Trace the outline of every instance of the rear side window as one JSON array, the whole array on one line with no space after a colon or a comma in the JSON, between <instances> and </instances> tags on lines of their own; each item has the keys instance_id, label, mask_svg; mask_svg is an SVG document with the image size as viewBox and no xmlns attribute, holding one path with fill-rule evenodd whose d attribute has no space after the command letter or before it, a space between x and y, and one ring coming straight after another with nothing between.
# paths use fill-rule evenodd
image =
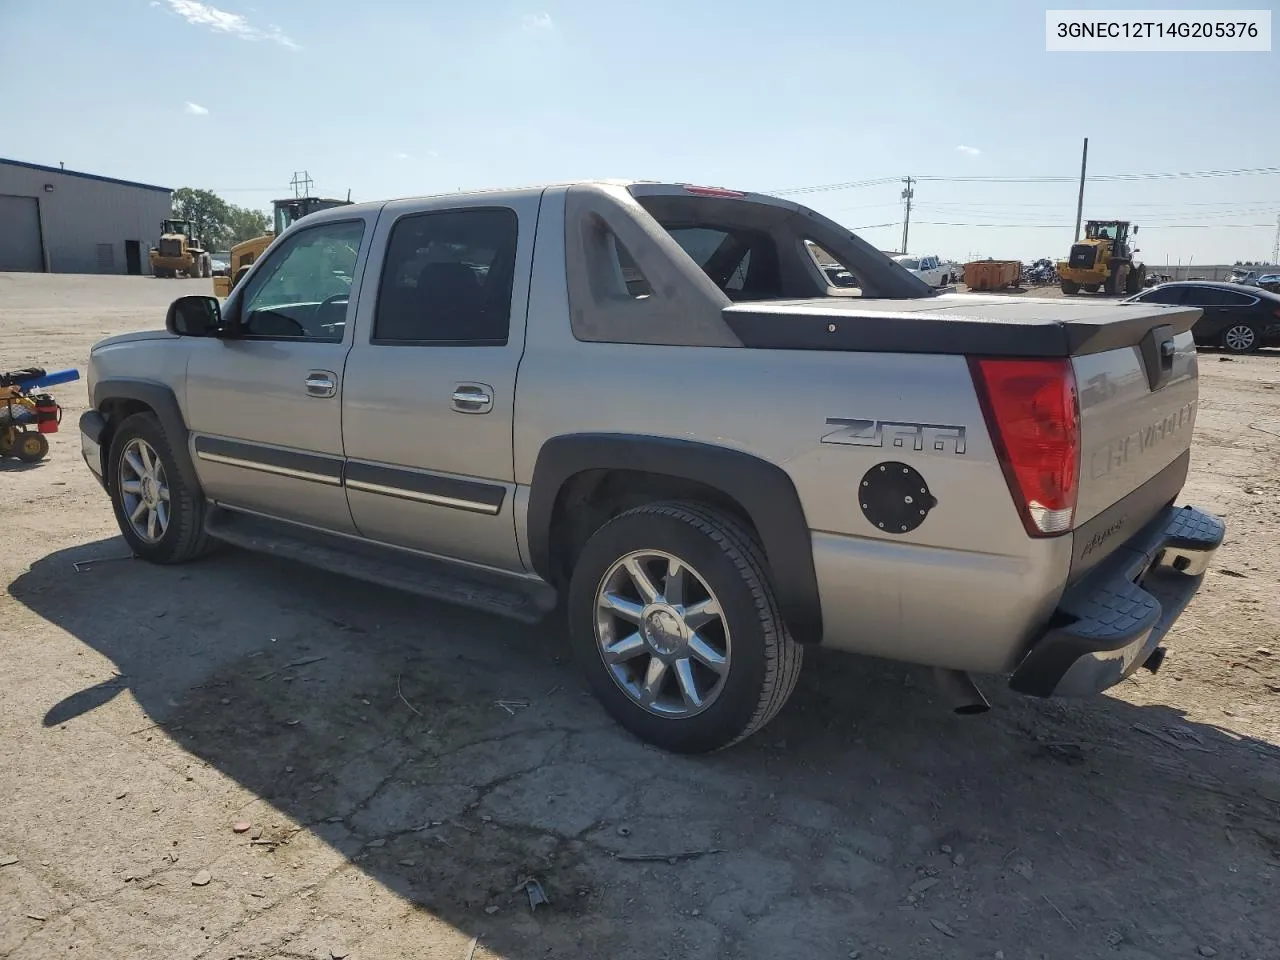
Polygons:
<instances>
[{"instance_id":1,"label":"rear side window","mask_svg":"<svg viewBox=\"0 0 1280 960\"><path fill-rule=\"evenodd\" d=\"M1253 303L1254 298L1230 291L1213 288L1187 288L1183 302L1189 305L1207 307L1234 307L1247 306Z\"/></svg>"},{"instance_id":2,"label":"rear side window","mask_svg":"<svg viewBox=\"0 0 1280 960\"><path fill-rule=\"evenodd\" d=\"M504 207L445 211L407 215L397 221L391 232L377 300L372 339L374 343L411 344L504 345L508 339L519 219L513 210Z\"/></svg>"}]
</instances>

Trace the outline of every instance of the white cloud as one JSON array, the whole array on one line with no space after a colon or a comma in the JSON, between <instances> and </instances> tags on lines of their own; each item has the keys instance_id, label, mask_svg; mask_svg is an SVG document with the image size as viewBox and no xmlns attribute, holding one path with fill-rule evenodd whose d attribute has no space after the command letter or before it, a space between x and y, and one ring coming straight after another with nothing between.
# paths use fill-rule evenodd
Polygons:
<instances>
[{"instance_id":1,"label":"white cloud","mask_svg":"<svg viewBox=\"0 0 1280 960\"><path fill-rule=\"evenodd\" d=\"M411 159L410 154L403 152L398 152L394 154L395 159L402 160L407 160Z\"/></svg>"},{"instance_id":2,"label":"white cloud","mask_svg":"<svg viewBox=\"0 0 1280 960\"><path fill-rule=\"evenodd\" d=\"M978 148L965 145L959 145L955 148L957 152L959 152L969 156L976 156L980 155L982 151Z\"/></svg>"},{"instance_id":3,"label":"white cloud","mask_svg":"<svg viewBox=\"0 0 1280 960\"><path fill-rule=\"evenodd\" d=\"M270 40L290 49L299 49L298 45L277 26L271 25L264 29L251 24L245 17L196 0L166 0L169 9L192 25L204 27L216 32L226 34L250 41ZM151 6L160 6L154 1Z\"/></svg>"},{"instance_id":4,"label":"white cloud","mask_svg":"<svg viewBox=\"0 0 1280 960\"><path fill-rule=\"evenodd\" d=\"M205 116L209 114L209 110L205 107L194 102L186 101L184 107L184 112L190 115L199 116Z\"/></svg>"},{"instance_id":5,"label":"white cloud","mask_svg":"<svg viewBox=\"0 0 1280 960\"><path fill-rule=\"evenodd\" d=\"M545 12L526 14L522 17L522 23L525 29L530 30L549 30L553 28L553 21L549 13Z\"/></svg>"}]
</instances>

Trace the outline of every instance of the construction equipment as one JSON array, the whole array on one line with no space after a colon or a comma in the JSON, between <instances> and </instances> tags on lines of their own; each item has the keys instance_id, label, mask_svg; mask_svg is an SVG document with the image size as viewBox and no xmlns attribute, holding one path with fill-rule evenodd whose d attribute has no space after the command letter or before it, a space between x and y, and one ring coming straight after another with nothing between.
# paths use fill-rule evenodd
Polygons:
<instances>
[{"instance_id":1,"label":"construction equipment","mask_svg":"<svg viewBox=\"0 0 1280 960\"><path fill-rule=\"evenodd\" d=\"M261 236L242 241L230 249L230 260L226 271L213 276L214 294L220 298L226 298L274 239L295 222L308 214L338 206L348 205L352 201L305 196L273 201L273 228Z\"/></svg>"},{"instance_id":2,"label":"construction equipment","mask_svg":"<svg viewBox=\"0 0 1280 960\"><path fill-rule=\"evenodd\" d=\"M1090 220L1086 223L1084 239L1072 245L1068 260L1058 262L1057 267L1061 288L1064 294L1073 295L1083 290L1090 293L1102 291L1108 294L1136 294L1143 289L1146 267L1133 259L1138 249L1131 248L1129 241L1130 225L1129 221L1109 220ZM1135 237L1139 227L1132 226Z\"/></svg>"},{"instance_id":3,"label":"construction equipment","mask_svg":"<svg viewBox=\"0 0 1280 960\"><path fill-rule=\"evenodd\" d=\"M44 458L50 449L46 434L58 432L63 410L50 394L35 392L42 388L79 380L79 373L74 368L50 373L42 368L26 368L0 374L0 458L12 456L26 463L34 463Z\"/></svg>"},{"instance_id":4,"label":"construction equipment","mask_svg":"<svg viewBox=\"0 0 1280 960\"><path fill-rule=\"evenodd\" d=\"M158 245L150 249L150 264L153 275L159 278L172 278L182 275L188 277L212 277L211 257L195 234L194 221L174 218L163 220Z\"/></svg>"}]
</instances>

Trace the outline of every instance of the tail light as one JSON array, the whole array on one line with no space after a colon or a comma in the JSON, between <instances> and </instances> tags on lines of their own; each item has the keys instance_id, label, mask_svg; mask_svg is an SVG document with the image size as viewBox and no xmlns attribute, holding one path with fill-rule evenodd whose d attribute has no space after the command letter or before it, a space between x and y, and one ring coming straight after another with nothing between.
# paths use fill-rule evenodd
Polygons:
<instances>
[{"instance_id":1,"label":"tail light","mask_svg":"<svg viewBox=\"0 0 1280 960\"><path fill-rule=\"evenodd\" d=\"M1077 388L1070 359L970 359L970 368L992 441L1028 534L1038 537L1060 534L1072 529L1079 485L1080 432Z\"/></svg>"}]
</instances>

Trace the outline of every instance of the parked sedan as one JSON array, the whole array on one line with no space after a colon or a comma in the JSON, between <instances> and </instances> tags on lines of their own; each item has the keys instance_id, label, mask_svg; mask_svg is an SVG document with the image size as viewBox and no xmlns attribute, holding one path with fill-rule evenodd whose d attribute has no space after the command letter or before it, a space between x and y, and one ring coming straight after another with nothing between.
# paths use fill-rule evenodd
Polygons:
<instances>
[{"instance_id":1,"label":"parked sedan","mask_svg":"<svg viewBox=\"0 0 1280 960\"><path fill-rule=\"evenodd\" d=\"M1205 312L1191 330L1197 344L1219 346L1232 353L1248 353L1264 346L1280 346L1280 295L1255 287L1242 288L1240 284L1229 282L1182 281L1162 284L1130 298L1126 302L1157 303L1199 307Z\"/></svg>"}]
</instances>

